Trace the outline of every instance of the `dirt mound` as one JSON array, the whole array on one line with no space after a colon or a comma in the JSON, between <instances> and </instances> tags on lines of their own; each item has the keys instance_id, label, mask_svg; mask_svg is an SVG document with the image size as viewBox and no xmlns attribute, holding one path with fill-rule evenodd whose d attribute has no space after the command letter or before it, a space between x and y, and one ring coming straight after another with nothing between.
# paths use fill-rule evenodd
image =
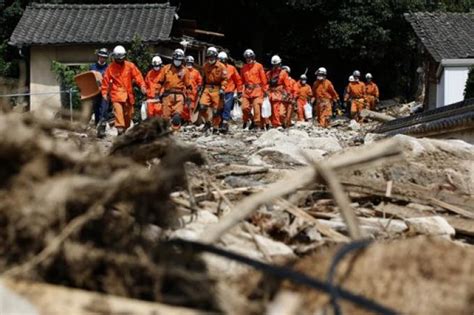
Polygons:
<instances>
[{"instance_id":1,"label":"dirt mound","mask_svg":"<svg viewBox=\"0 0 474 315\"><path fill-rule=\"evenodd\" d=\"M2 166L0 177L0 271L6 275L30 279L123 296L210 309L214 309L213 282L209 279L204 263L198 258L185 256L171 249L159 248L157 241L160 236L160 229L176 225L178 221L178 214L170 198L171 191L186 186L185 162L203 164L203 158L194 148L180 145L166 132L167 124L160 120L152 120L133 129L118 139L109 157L98 150L86 150L75 141L64 140L53 136L55 126L42 123L28 115L9 114L0 117L0 159ZM142 162L152 158L159 158L160 162L148 169Z\"/></svg>"},{"instance_id":2,"label":"dirt mound","mask_svg":"<svg viewBox=\"0 0 474 315\"><path fill-rule=\"evenodd\" d=\"M471 314L474 310L474 249L467 247L458 246L450 242L438 239L418 238L374 243L364 250L350 253L338 264L335 281L345 289L364 296L404 314ZM324 250L304 258L295 264L295 269L320 279L326 279L334 256L339 247ZM301 314L313 314L316 309L330 308L329 303L329 296L315 291L309 291L306 287L296 286L287 282L282 285L284 289L302 293L304 309L300 310ZM367 310L358 309L352 304L340 301L340 305L345 314L366 314Z\"/></svg>"}]
</instances>

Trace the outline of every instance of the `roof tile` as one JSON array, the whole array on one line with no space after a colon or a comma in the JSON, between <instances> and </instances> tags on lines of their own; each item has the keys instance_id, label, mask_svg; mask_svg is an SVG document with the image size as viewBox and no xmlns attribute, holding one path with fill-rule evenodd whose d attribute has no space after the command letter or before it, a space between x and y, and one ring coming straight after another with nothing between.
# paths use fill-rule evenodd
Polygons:
<instances>
[{"instance_id":1,"label":"roof tile","mask_svg":"<svg viewBox=\"0 0 474 315\"><path fill-rule=\"evenodd\" d=\"M161 4L101 4L97 5L81 4L43 4L35 3L28 6L10 38L10 44L18 46L57 44L85 44L130 43L137 34L144 42L156 42L169 40L176 8L167 3Z\"/></svg>"}]
</instances>

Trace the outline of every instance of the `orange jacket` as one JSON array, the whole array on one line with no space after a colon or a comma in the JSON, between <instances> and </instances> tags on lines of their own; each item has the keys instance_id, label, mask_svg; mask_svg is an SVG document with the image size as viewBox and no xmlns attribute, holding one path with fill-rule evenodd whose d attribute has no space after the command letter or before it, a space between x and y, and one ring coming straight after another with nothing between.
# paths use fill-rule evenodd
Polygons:
<instances>
[{"instance_id":1,"label":"orange jacket","mask_svg":"<svg viewBox=\"0 0 474 315\"><path fill-rule=\"evenodd\" d=\"M267 72L267 78L268 86L270 90L275 89L284 91L291 94L294 89L294 86L292 81L287 72L281 69L282 68L276 68L278 69L273 69Z\"/></svg>"},{"instance_id":2,"label":"orange jacket","mask_svg":"<svg viewBox=\"0 0 474 315\"><path fill-rule=\"evenodd\" d=\"M325 80L317 80L313 85L313 89L312 87L314 97L317 99L329 99L333 101L335 101L339 100L339 96L335 90L333 85L331 81L327 79L323 79Z\"/></svg>"},{"instance_id":3,"label":"orange jacket","mask_svg":"<svg viewBox=\"0 0 474 315\"><path fill-rule=\"evenodd\" d=\"M157 71L153 69L152 69L150 70L149 70L145 78L145 81L147 89L147 98L152 99L156 97L157 95L162 94L157 90L158 84L158 77L162 69L161 69Z\"/></svg>"},{"instance_id":4,"label":"orange jacket","mask_svg":"<svg viewBox=\"0 0 474 315\"><path fill-rule=\"evenodd\" d=\"M366 94L366 88L364 83L359 81L357 82L350 82L347 88L345 98L346 102L349 98L356 99L364 98Z\"/></svg>"},{"instance_id":5,"label":"orange jacket","mask_svg":"<svg viewBox=\"0 0 474 315\"><path fill-rule=\"evenodd\" d=\"M232 65L226 64L227 70L228 83L226 88L225 91L226 93L235 92L241 92L242 90L242 80L236 68Z\"/></svg>"},{"instance_id":6,"label":"orange jacket","mask_svg":"<svg viewBox=\"0 0 474 315\"><path fill-rule=\"evenodd\" d=\"M142 75L138 68L133 63L128 61L125 61L121 64L114 62L108 67L104 75L101 88L101 92L104 98L107 98L109 92L109 100L112 102L127 102L133 105L135 103L135 99L133 91L133 82L142 88L146 89L146 85Z\"/></svg>"},{"instance_id":7,"label":"orange jacket","mask_svg":"<svg viewBox=\"0 0 474 315\"><path fill-rule=\"evenodd\" d=\"M293 96L291 97L296 98L298 94L298 82L289 76L289 78L291 82L291 90L288 92Z\"/></svg>"},{"instance_id":8,"label":"orange jacket","mask_svg":"<svg viewBox=\"0 0 474 315\"><path fill-rule=\"evenodd\" d=\"M369 95L373 96L377 98L379 98L379 90L377 84L372 81L367 83L366 84L366 94Z\"/></svg>"},{"instance_id":9,"label":"orange jacket","mask_svg":"<svg viewBox=\"0 0 474 315\"><path fill-rule=\"evenodd\" d=\"M194 68L187 68L188 70L191 83L192 87L192 94L196 96L198 92L198 89L202 86L203 82L202 76L198 70Z\"/></svg>"},{"instance_id":10,"label":"orange jacket","mask_svg":"<svg viewBox=\"0 0 474 315\"><path fill-rule=\"evenodd\" d=\"M267 78L264 71L263 67L260 63L256 62L247 63L242 67L241 71L241 75L242 83L244 88L243 92L243 96L247 98L251 98L262 97L267 90Z\"/></svg>"},{"instance_id":11,"label":"orange jacket","mask_svg":"<svg viewBox=\"0 0 474 315\"><path fill-rule=\"evenodd\" d=\"M297 84L298 90L297 94L297 98L302 100L309 101L311 98L313 94L311 88L309 84L302 84L301 81L298 81Z\"/></svg>"},{"instance_id":12,"label":"orange jacket","mask_svg":"<svg viewBox=\"0 0 474 315\"><path fill-rule=\"evenodd\" d=\"M186 95L192 91L192 84L190 78L188 69L183 66L177 68L171 64L167 64L169 65L164 66L160 73L158 77L158 85L157 90L161 93L171 92L175 92L182 93Z\"/></svg>"},{"instance_id":13,"label":"orange jacket","mask_svg":"<svg viewBox=\"0 0 474 315\"><path fill-rule=\"evenodd\" d=\"M217 86L221 89L225 90L227 86L228 81L227 74L227 69L225 65L219 61L214 64L206 63L203 67L203 78L205 85L213 85Z\"/></svg>"}]
</instances>

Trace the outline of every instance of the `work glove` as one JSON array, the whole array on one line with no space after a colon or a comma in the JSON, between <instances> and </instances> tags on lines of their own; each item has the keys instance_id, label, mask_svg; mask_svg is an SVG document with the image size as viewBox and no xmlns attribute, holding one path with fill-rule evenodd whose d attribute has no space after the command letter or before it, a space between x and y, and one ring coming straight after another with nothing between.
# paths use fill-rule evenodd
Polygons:
<instances>
[{"instance_id":1,"label":"work glove","mask_svg":"<svg viewBox=\"0 0 474 315\"><path fill-rule=\"evenodd\" d=\"M222 89L220 89L219 92L219 96L222 97L225 95L225 91Z\"/></svg>"}]
</instances>

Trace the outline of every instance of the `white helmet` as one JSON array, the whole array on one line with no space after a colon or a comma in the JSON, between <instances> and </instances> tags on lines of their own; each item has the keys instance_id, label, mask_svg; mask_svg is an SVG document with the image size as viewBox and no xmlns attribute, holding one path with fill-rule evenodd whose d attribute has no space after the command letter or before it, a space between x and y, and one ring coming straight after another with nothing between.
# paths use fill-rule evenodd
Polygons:
<instances>
[{"instance_id":1,"label":"white helmet","mask_svg":"<svg viewBox=\"0 0 474 315\"><path fill-rule=\"evenodd\" d=\"M282 60L281 59L278 55L274 55L271 59L271 63L272 65L276 65L281 64Z\"/></svg>"},{"instance_id":2,"label":"white helmet","mask_svg":"<svg viewBox=\"0 0 474 315\"><path fill-rule=\"evenodd\" d=\"M367 73L366 75L366 79L372 79L373 77L371 73Z\"/></svg>"},{"instance_id":3,"label":"white helmet","mask_svg":"<svg viewBox=\"0 0 474 315\"><path fill-rule=\"evenodd\" d=\"M353 73L353 76L356 77L360 77L361 74L359 70L355 70Z\"/></svg>"},{"instance_id":4,"label":"white helmet","mask_svg":"<svg viewBox=\"0 0 474 315\"><path fill-rule=\"evenodd\" d=\"M154 56L152 59L152 66L154 66L154 67L162 65L162 60L160 56Z\"/></svg>"},{"instance_id":5,"label":"white helmet","mask_svg":"<svg viewBox=\"0 0 474 315\"><path fill-rule=\"evenodd\" d=\"M115 47L113 51L113 57L120 60L124 59L126 55L126 51L124 47L120 45L119 45Z\"/></svg>"},{"instance_id":6,"label":"white helmet","mask_svg":"<svg viewBox=\"0 0 474 315\"><path fill-rule=\"evenodd\" d=\"M193 56L190 55L186 56L186 60L185 58L186 63L190 64L194 64L195 61Z\"/></svg>"},{"instance_id":7,"label":"white helmet","mask_svg":"<svg viewBox=\"0 0 474 315\"><path fill-rule=\"evenodd\" d=\"M352 75L350 76L349 77L349 82L354 82L355 80L354 76Z\"/></svg>"},{"instance_id":8,"label":"white helmet","mask_svg":"<svg viewBox=\"0 0 474 315\"><path fill-rule=\"evenodd\" d=\"M220 53L219 51L218 58L219 60L223 60L224 61L228 59L228 56L226 52L222 51Z\"/></svg>"},{"instance_id":9,"label":"white helmet","mask_svg":"<svg viewBox=\"0 0 474 315\"><path fill-rule=\"evenodd\" d=\"M320 67L316 72L315 74L318 75L318 74L321 75L327 75L327 69L323 67Z\"/></svg>"},{"instance_id":10,"label":"white helmet","mask_svg":"<svg viewBox=\"0 0 474 315\"><path fill-rule=\"evenodd\" d=\"M302 74L300 77L301 80L307 80L307 78L306 74Z\"/></svg>"},{"instance_id":11,"label":"white helmet","mask_svg":"<svg viewBox=\"0 0 474 315\"><path fill-rule=\"evenodd\" d=\"M284 69L289 75L291 72L291 68L290 67L285 65L286 66L282 66L283 71Z\"/></svg>"},{"instance_id":12,"label":"white helmet","mask_svg":"<svg viewBox=\"0 0 474 315\"><path fill-rule=\"evenodd\" d=\"M254 59L256 55L255 55L254 51L250 49L246 49L243 54L244 58Z\"/></svg>"},{"instance_id":13,"label":"white helmet","mask_svg":"<svg viewBox=\"0 0 474 315\"><path fill-rule=\"evenodd\" d=\"M211 57L209 58L216 57L217 57L218 53L217 49L214 47L209 47L206 52L206 57Z\"/></svg>"}]
</instances>

